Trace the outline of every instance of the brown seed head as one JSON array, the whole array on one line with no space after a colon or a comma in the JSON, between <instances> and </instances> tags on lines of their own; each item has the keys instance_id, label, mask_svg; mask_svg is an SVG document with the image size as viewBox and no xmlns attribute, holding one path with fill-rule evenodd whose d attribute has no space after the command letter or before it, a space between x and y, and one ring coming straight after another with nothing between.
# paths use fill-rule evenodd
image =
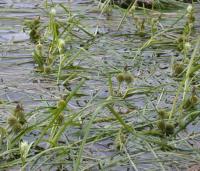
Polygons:
<instances>
[{"instance_id":1,"label":"brown seed head","mask_svg":"<svg viewBox=\"0 0 200 171\"><path fill-rule=\"evenodd\" d=\"M125 79L124 78L124 74L123 73L119 73L116 78L117 78L118 82L120 83L124 81Z\"/></svg>"},{"instance_id":2,"label":"brown seed head","mask_svg":"<svg viewBox=\"0 0 200 171\"><path fill-rule=\"evenodd\" d=\"M174 133L174 125L169 123L167 123L166 126L165 130L166 128L166 135L170 135Z\"/></svg>"},{"instance_id":3,"label":"brown seed head","mask_svg":"<svg viewBox=\"0 0 200 171\"><path fill-rule=\"evenodd\" d=\"M12 115L7 119L8 126L9 125L11 127L17 123L18 123L18 121L16 117Z\"/></svg>"}]
</instances>

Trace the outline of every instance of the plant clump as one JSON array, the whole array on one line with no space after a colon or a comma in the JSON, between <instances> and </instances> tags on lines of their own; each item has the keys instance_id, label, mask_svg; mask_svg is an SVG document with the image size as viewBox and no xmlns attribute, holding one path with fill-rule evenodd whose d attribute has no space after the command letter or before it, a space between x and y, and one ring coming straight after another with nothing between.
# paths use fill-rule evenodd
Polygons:
<instances>
[{"instance_id":1,"label":"plant clump","mask_svg":"<svg viewBox=\"0 0 200 171\"><path fill-rule=\"evenodd\" d=\"M174 130L175 128L174 124L173 124L168 121L167 121L169 117L169 112L165 111L167 110L160 109L162 110L158 110L158 118L159 120L157 122L157 126L159 130L163 133L163 135L169 136L174 134Z\"/></svg>"},{"instance_id":2,"label":"plant clump","mask_svg":"<svg viewBox=\"0 0 200 171\"><path fill-rule=\"evenodd\" d=\"M24 110L22 106L23 105L17 104L16 108L15 108L13 113L12 115L8 117L7 122L9 126L11 129L12 130L16 133L22 130L24 124L27 122L25 118Z\"/></svg>"},{"instance_id":3,"label":"plant clump","mask_svg":"<svg viewBox=\"0 0 200 171\"><path fill-rule=\"evenodd\" d=\"M39 29L41 24L40 21L40 16L39 16L37 17L36 17L31 20L27 20L26 19L25 24L30 30L29 35L32 42L34 43L38 43L41 37L40 31Z\"/></svg>"},{"instance_id":4,"label":"plant clump","mask_svg":"<svg viewBox=\"0 0 200 171\"><path fill-rule=\"evenodd\" d=\"M183 63L175 63L172 68L173 72L173 75L177 77L180 77L183 73L183 72L185 69L185 67Z\"/></svg>"},{"instance_id":5,"label":"plant clump","mask_svg":"<svg viewBox=\"0 0 200 171\"><path fill-rule=\"evenodd\" d=\"M121 86L123 83L124 81L126 83L127 87L128 88L133 81L134 80L132 74L128 71L124 70L126 71L119 73L116 77L116 78L118 82L118 90L117 91L120 95L121 90Z\"/></svg>"},{"instance_id":6,"label":"plant clump","mask_svg":"<svg viewBox=\"0 0 200 171\"><path fill-rule=\"evenodd\" d=\"M178 38L176 44L177 42L177 47L180 51L184 52L185 55L187 55L189 50L190 50L191 46L189 42L190 42L190 36L194 27L195 18L194 13L194 7L192 5L188 5L187 10L186 16L187 18L186 24L185 24L182 35Z\"/></svg>"},{"instance_id":7,"label":"plant clump","mask_svg":"<svg viewBox=\"0 0 200 171\"><path fill-rule=\"evenodd\" d=\"M190 95L192 96L188 98L184 101L183 105L183 109L187 109L186 110L193 108L198 104L199 99L196 95L192 94L194 95Z\"/></svg>"}]
</instances>

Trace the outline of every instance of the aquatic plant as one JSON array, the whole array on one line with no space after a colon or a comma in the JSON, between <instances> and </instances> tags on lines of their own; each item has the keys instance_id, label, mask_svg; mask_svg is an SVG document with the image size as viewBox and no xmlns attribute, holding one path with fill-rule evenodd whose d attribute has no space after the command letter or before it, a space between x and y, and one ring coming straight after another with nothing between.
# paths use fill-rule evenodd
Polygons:
<instances>
[{"instance_id":1,"label":"aquatic plant","mask_svg":"<svg viewBox=\"0 0 200 171\"><path fill-rule=\"evenodd\" d=\"M45 2L46 8L37 20L31 19L28 27L32 44L28 52L33 51L33 55L29 62L35 66L33 72L28 73L31 83L23 89L23 94L28 94L28 99L22 99L23 105L18 104L6 93L7 100L0 104L3 109L0 130L0 169L43 170L124 170L128 169L141 170L169 170L174 168L183 169L187 168L188 164L196 162L199 155L194 142L199 140L199 133L193 132L199 123L198 119L200 115L199 108L199 39L194 36L194 28L191 24L195 19L194 5L180 11L154 10L155 5L164 4L171 6L170 2L155 1L152 9L146 9L142 7L136 7L136 1L131 3L126 10L110 4L111 0L106 0L99 11L94 9L95 3L98 10L97 2L85 5L83 1L80 6L87 6L85 11L74 10L74 6ZM40 88L32 92L32 84ZM16 97L19 89L13 86L11 90L17 90ZM179 45L183 49L176 50ZM29 64L27 68L32 71ZM41 36L35 36L36 32Z\"/></svg>"},{"instance_id":2,"label":"aquatic plant","mask_svg":"<svg viewBox=\"0 0 200 171\"><path fill-rule=\"evenodd\" d=\"M8 117L7 122L12 131L16 133L22 130L23 129L23 125L27 122L25 118L24 111L23 107L21 106L23 105L17 104L16 108L14 109L13 114Z\"/></svg>"},{"instance_id":3,"label":"aquatic plant","mask_svg":"<svg viewBox=\"0 0 200 171\"><path fill-rule=\"evenodd\" d=\"M39 42L40 38L41 38L40 27L40 16L36 17L30 20L25 20L25 22L24 22L26 26L30 29L29 35L32 42L35 43Z\"/></svg>"},{"instance_id":4,"label":"aquatic plant","mask_svg":"<svg viewBox=\"0 0 200 171\"><path fill-rule=\"evenodd\" d=\"M26 158L28 157L28 154L33 143L33 142L29 144L27 143L29 142L23 141L22 141L19 146L22 163L22 166L24 166L26 162Z\"/></svg>"}]
</instances>

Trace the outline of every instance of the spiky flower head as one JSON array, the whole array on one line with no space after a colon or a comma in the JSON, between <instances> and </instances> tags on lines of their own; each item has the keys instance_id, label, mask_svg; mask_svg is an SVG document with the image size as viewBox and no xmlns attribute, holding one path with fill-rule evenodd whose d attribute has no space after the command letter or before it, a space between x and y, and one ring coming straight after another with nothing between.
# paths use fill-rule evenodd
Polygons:
<instances>
[{"instance_id":1,"label":"spiky flower head","mask_svg":"<svg viewBox=\"0 0 200 171\"><path fill-rule=\"evenodd\" d=\"M169 113L165 110L162 109L158 110L158 115L160 119L167 119L169 115Z\"/></svg>"},{"instance_id":2,"label":"spiky flower head","mask_svg":"<svg viewBox=\"0 0 200 171\"><path fill-rule=\"evenodd\" d=\"M184 45L185 50L188 51L191 49L191 44L188 42L187 41Z\"/></svg>"},{"instance_id":3,"label":"spiky flower head","mask_svg":"<svg viewBox=\"0 0 200 171\"><path fill-rule=\"evenodd\" d=\"M157 122L157 125L158 129L159 129L163 132L165 132L165 129L166 125L164 121L165 120L161 120Z\"/></svg>"},{"instance_id":4,"label":"spiky flower head","mask_svg":"<svg viewBox=\"0 0 200 171\"><path fill-rule=\"evenodd\" d=\"M174 125L169 123L167 123L165 128L166 130L166 135L172 135L174 132Z\"/></svg>"},{"instance_id":5,"label":"spiky flower head","mask_svg":"<svg viewBox=\"0 0 200 171\"><path fill-rule=\"evenodd\" d=\"M192 95L190 101L191 99L191 103L194 105L198 103L197 102L199 101L199 99L196 95Z\"/></svg>"},{"instance_id":6,"label":"spiky flower head","mask_svg":"<svg viewBox=\"0 0 200 171\"><path fill-rule=\"evenodd\" d=\"M53 17L54 16L56 15L56 9L55 8L51 8L50 13Z\"/></svg>"},{"instance_id":7,"label":"spiky flower head","mask_svg":"<svg viewBox=\"0 0 200 171\"><path fill-rule=\"evenodd\" d=\"M175 63L173 66L173 71L175 76L177 76L183 72L185 68L184 67L183 63Z\"/></svg>"},{"instance_id":8,"label":"spiky flower head","mask_svg":"<svg viewBox=\"0 0 200 171\"><path fill-rule=\"evenodd\" d=\"M116 80L120 83L124 81L124 74L123 73L119 73L116 78L118 79Z\"/></svg>"},{"instance_id":9,"label":"spiky flower head","mask_svg":"<svg viewBox=\"0 0 200 171\"><path fill-rule=\"evenodd\" d=\"M190 13L192 13L193 9L193 7L190 3L187 8L187 12Z\"/></svg>"},{"instance_id":10,"label":"spiky flower head","mask_svg":"<svg viewBox=\"0 0 200 171\"><path fill-rule=\"evenodd\" d=\"M9 125L11 127L17 123L18 123L18 121L16 117L12 115L7 119L8 126Z\"/></svg>"},{"instance_id":11,"label":"spiky flower head","mask_svg":"<svg viewBox=\"0 0 200 171\"><path fill-rule=\"evenodd\" d=\"M60 113L57 119L57 123L58 125L62 125L64 121L64 114L62 113Z\"/></svg>"},{"instance_id":12,"label":"spiky flower head","mask_svg":"<svg viewBox=\"0 0 200 171\"><path fill-rule=\"evenodd\" d=\"M57 108L65 108L66 104L66 101L62 99L60 100L59 100L57 104Z\"/></svg>"},{"instance_id":13,"label":"spiky flower head","mask_svg":"<svg viewBox=\"0 0 200 171\"><path fill-rule=\"evenodd\" d=\"M20 152L22 160L23 160L24 162L27 157L31 147L33 143L33 142L29 144L28 143L27 141L22 141L19 146L20 148Z\"/></svg>"},{"instance_id":14,"label":"spiky flower head","mask_svg":"<svg viewBox=\"0 0 200 171\"><path fill-rule=\"evenodd\" d=\"M16 133L17 133L22 130L23 127L21 126L23 125L18 122L12 126L12 130Z\"/></svg>"},{"instance_id":15,"label":"spiky flower head","mask_svg":"<svg viewBox=\"0 0 200 171\"><path fill-rule=\"evenodd\" d=\"M60 38L59 40L58 38L58 47L59 51L62 51L65 45L65 40Z\"/></svg>"},{"instance_id":16,"label":"spiky flower head","mask_svg":"<svg viewBox=\"0 0 200 171\"><path fill-rule=\"evenodd\" d=\"M127 84L129 84L133 81L133 77L132 77L131 73L128 72L124 74L124 79Z\"/></svg>"}]
</instances>

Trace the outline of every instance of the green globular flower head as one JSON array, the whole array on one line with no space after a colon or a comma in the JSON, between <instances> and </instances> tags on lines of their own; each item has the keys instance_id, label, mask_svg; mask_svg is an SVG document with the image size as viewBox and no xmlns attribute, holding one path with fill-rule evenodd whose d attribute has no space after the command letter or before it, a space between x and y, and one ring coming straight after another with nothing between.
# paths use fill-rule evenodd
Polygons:
<instances>
[{"instance_id":1,"label":"green globular flower head","mask_svg":"<svg viewBox=\"0 0 200 171\"><path fill-rule=\"evenodd\" d=\"M59 114L59 115L57 119L57 123L58 125L62 125L64 121L64 114L63 113Z\"/></svg>"},{"instance_id":2,"label":"green globular flower head","mask_svg":"<svg viewBox=\"0 0 200 171\"><path fill-rule=\"evenodd\" d=\"M18 122L12 126L12 130L16 133L17 133L22 130L22 124L21 124Z\"/></svg>"},{"instance_id":3,"label":"green globular flower head","mask_svg":"<svg viewBox=\"0 0 200 171\"><path fill-rule=\"evenodd\" d=\"M7 119L8 126L9 125L11 127L16 124L18 123L18 121L16 117L12 115Z\"/></svg>"},{"instance_id":4,"label":"green globular flower head","mask_svg":"<svg viewBox=\"0 0 200 171\"><path fill-rule=\"evenodd\" d=\"M14 111L14 114L13 114L23 126L24 123L26 123L26 121L23 107L21 106L23 105L18 104L17 105Z\"/></svg>"},{"instance_id":5,"label":"green globular flower head","mask_svg":"<svg viewBox=\"0 0 200 171\"><path fill-rule=\"evenodd\" d=\"M124 74L124 79L127 84L128 84L132 83L133 79L132 75L131 74L127 72L127 73Z\"/></svg>"},{"instance_id":6,"label":"green globular flower head","mask_svg":"<svg viewBox=\"0 0 200 171\"><path fill-rule=\"evenodd\" d=\"M57 13L55 8L51 8L50 13L52 16L55 16L56 14Z\"/></svg>"},{"instance_id":7,"label":"green globular flower head","mask_svg":"<svg viewBox=\"0 0 200 171\"><path fill-rule=\"evenodd\" d=\"M163 132L165 132L165 128L166 126L164 121L162 120L160 121L158 121L157 124L158 129L162 131Z\"/></svg>"},{"instance_id":8,"label":"green globular flower head","mask_svg":"<svg viewBox=\"0 0 200 171\"><path fill-rule=\"evenodd\" d=\"M65 43L64 39L58 39L58 49L60 53L63 51L65 44Z\"/></svg>"},{"instance_id":9,"label":"green globular flower head","mask_svg":"<svg viewBox=\"0 0 200 171\"><path fill-rule=\"evenodd\" d=\"M184 70L184 65L181 63L177 63L173 65L173 72L175 76L177 76L181 74Z\"/></svg>"},{"instance_id":10,"label":"green globular flower head","mask_svg":"<svg viewBox=\"0 0 200 171\"><path fill-rule=\"evenodd\" d=\"M167 119L169 115L169 113L168 112L162 109L160 110L158 110L158 116L162 119Z\"/></svg>"},{"instance_id":11,"label":"green globular flower head","mask_svg":"<svg viewBox=\"0 0 200 171\"><path fill-rule=\"evenodd\" d=\"M174 132L174 125L169 123L167 123L166 126L165 130L166 128L166 135L172 135Z\"/></svg>"},{"instance_id":12,"label":"green globular flower head","mask_svg":"<svg viewBox=\"0 0 200 171\"><path fill-rule=\"evenodd\" d=\"M192 95L190 100L192 104L193 105L198 104L196 103L200 100L199 99L196 95Z\"/></svg>"},{"instance_id":13,"label":"green globular flower head","mask_svg":"<svg viewBox=\"0 0 200 171\"><path fill-rule=\"evenodd\" d=\"M187 8L187 12L190 13L194 12L193 11L193 7L190 3Z\"/></svg>"},{"instance_id":14,"label":"green globular flower head","mask_svg":"<svg viewBox=\"0 0 200 171\"><path fill-rule=\"evenodd\" d=\"M64 108L66 105L66 101L62 99L60 100L59 100L57 104L57 108Z\"/></svg>"},{"instance_id":15,"label":"green globular flower head","mask_svg":"<svg viewBox=\"0 0 200 171\"><path fill-rule=\"evenodd\" d=\"M119 83L123 82L125 79L124 78L124 74L123 73L119 73L116 78Z\"/></svg>"}]
</instances>

